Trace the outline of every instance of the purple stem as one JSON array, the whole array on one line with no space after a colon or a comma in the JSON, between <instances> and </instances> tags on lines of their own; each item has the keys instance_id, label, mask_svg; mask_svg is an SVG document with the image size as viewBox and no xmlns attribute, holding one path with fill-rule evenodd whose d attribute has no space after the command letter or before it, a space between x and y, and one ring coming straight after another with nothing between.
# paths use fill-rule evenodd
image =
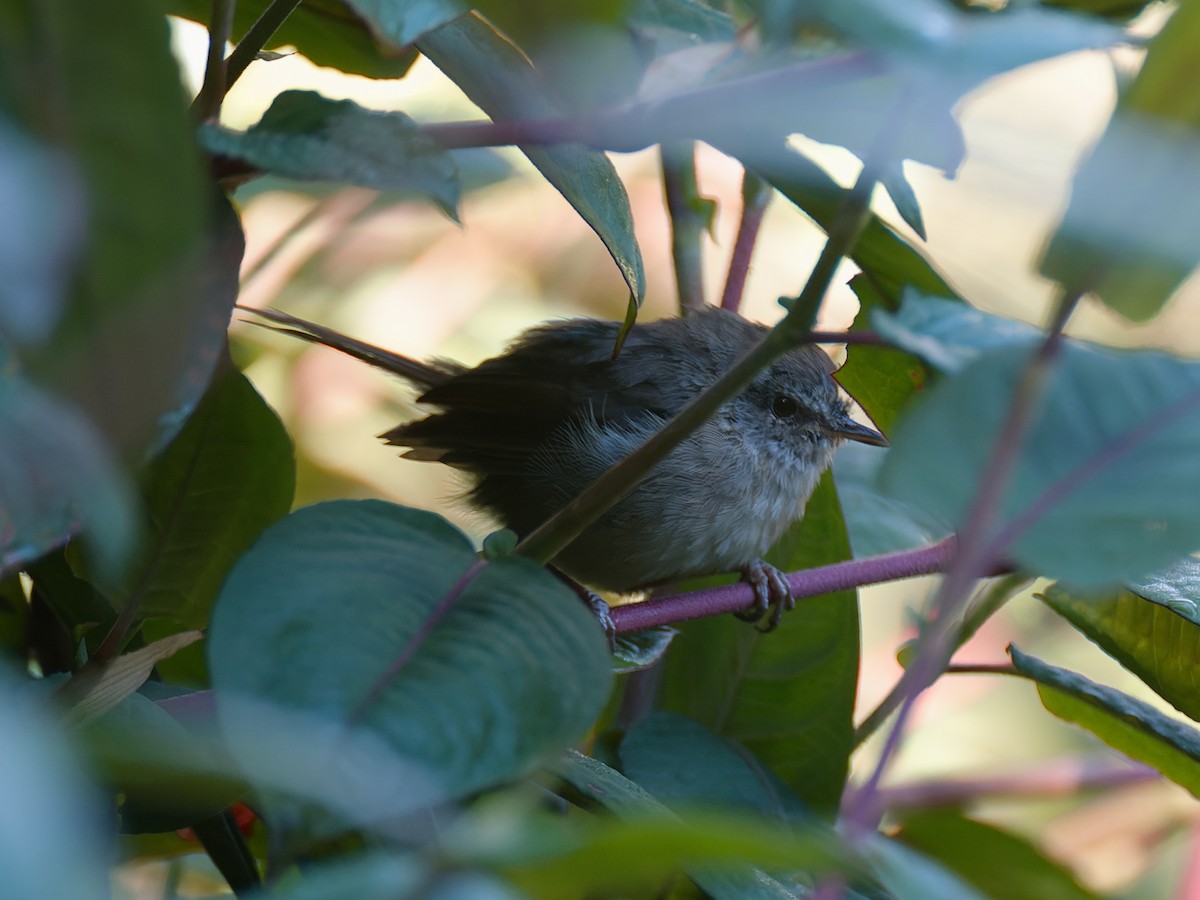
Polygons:
<instances>
[{"instance_id":1,"label":"purple stem","mask_svg":"<svg viewBox=\"0 0 1200 900\"><path fill-rule=\"evenodd\" d=\"M770 187L753 173L746 171L743 176L743 211L731 256L727 278L721 301L721 308L737 313L740 307L751 259L766 208L772 194Z\"/></svg>"},{"instance_id":2,"label":"purple stem","mask_svg":"<svg viewBox=\"0 0 1200 900\"><path fill-rule=\"evenodd\" d=\"M954 558L957 544L956 538L952 536L927 547L829 565L793 573L786 576L796 599L803 599L856 587L944 571ZM745 610L754 602L754 590L745 582L721 587L652 599L644 602L614 607L612 616L618 635L703 617Z\"/></svg>"}]
</instances>

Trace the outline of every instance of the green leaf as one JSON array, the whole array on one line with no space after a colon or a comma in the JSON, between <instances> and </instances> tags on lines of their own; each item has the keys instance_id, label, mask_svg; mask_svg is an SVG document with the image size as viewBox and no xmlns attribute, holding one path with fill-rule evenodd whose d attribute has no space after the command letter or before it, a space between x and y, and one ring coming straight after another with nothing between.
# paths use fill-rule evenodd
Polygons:
<instances>
[{"instance_id":1,"label":"green leaf","mask_svg":"<svg viewBox=\"0 0 1200 900\"><path fill-rule=\"evenodd\" d=\"M1084 595L1059 582L1038 595L1044 602L1179 710L1195 720L1200 720L1200 694L1197 690L1197 674L1200 670L1200 625L1190 621L1167 608L1126 591L1113 592L1103 595Z\"/></svg>"},{"instance_id":2,"label":"green leaf","mask_svg":"<svg viewBox=\"0 0 1200 900\"><path fill-rule=\"evenodd\" d=\"M984 896L972 888L949 869L894 840L879 835L862 847L862 853L871 864L875 875L895 900L985 900Z\"/></svg>"},{"instance_id":3,"label":"green leaf","mask_svg":"<svg viewBox=\"0 0 1200 900\"><path fill-rule=\"evenodd\" d=\"M743 749L716 735L695 721L675 713L659 712L644 719L627 732L620 746L621 765L626 775L661 801L674 808L694 806L752 810L764 817L785 823L811 821L811 813L798 797Z\"/></svg>"},{"instance_id":4,"label":"green leaf","mask_svg":"<svg viewBox=\"0 0 1200 900\"><path fill-rule=\"evenodd\" d=\"M468 14L422 37L419 49L495 121L561 117L536 73L519 51L475 14ZM546 179L560 192L604 242L630 291L630 316L634 315L645 294L645 278L640 251L636 242L628 196L612 164L605 155L574 143L521 148Z\"/></svg>"},{"instance_id":5,"label":"green leaf","mask_svg":"<svg viewBox=\"0 0 1200 900\"><path fill-rule=\"evenodd\" d=\"M172 831L212 817L240 797L246 791L227 763L215 750L207 735L191 731L146 696L135 693L77 730L79 741L89 755L92 765L119 796L122 832L131 833Z\"/></svg>"},{"instance_id":6,"label":"green leaf","mask_svg":"<svg viewBox=\"0 0 1200 900\"><path fill-rule=\"evenodd\" d=\"M1200 472L1195 468L1193 448L1200 445L1200 365L1153 352L1123 353L1067 342L1053 367L1001 504L992 537L998 553L1006 553L1027 570L1090 588L1145 574L1200 546L1200 509L1192 500L1200 491ZM1012 390L1029 359L1029 348L1011 345L986 354L928 392L894 432L893 445L880 475L884 492L952 522L960 523L976 491L1011 401Z\"/></svg>"},{"instance_id":7,"label":"green leaf","mask_svg":"<svg viewBox=\"0 0 1200 900\"><path fill-rule=\"evenodd\" d=\"M0 572L14 573L82 531L88 536L92 561L98 569L115 576L133 548L137 528L132 511L132 493L122 473L114 465L105 446L90 423L66 405L19 377L0 378L0 468Z\"/></svg>"},{"instance_id":8,"label":"green leaf","mask_svg":"<svg viewBox=\"0 0 1200 900\"><path fill-rule=\"evenodd\" d=\"M880 181L892 200L902 220L923 240L927 240L926 230L921 209L914 190L904 173L902 164L896 163L887 168L881 175Z\"/></svg>"},{"instance_id":9,"label":"green leaf","mask_svg":"<svg viewBox=\"0 0 1200 900\"><path fill-rule=\"evenodd\" d=\"M1116 312L1139 322L1154 316L1200 259L1200 247L1194 238L1195 198L1200 182L1200 92L1195 85L1195 42L1200 33L1200 11L1195 4L1182 3L1152 41L1136 79L1125 92L1104 136L1077 174L1062 224L1048 247L1042 263L1042 271L1067 284L1084 284Z\"/></svg>"},{"instance_id":10,"label":"green leaf","mask_svg":"<svg viewBox=\"0 0 1200 900\"><path fill-rule=\"evenodd\" d=\"M878 473L887 456L887 449L847 442L837 453L831 467L855 557L863 557L927 546L946 536L951 530L951 525L925 513L919 508L884 494L878 488Z\"/></svg>"},{"instance_id":11,"label":"green leaf","mask_svg":"<svg viewBox=\"0 0 1200 900\"><path fill-rule=\"evenodd\" d=\"M936 861L993 900L1028 900L1032 898L1054 898L1058 900L1088 900L1096 895L1082 888L1070 873L1046 857L1029 841L995 827L967 818L956 810L926 810L904 814L896 840Z\"/></svg>"},{"instance_id":12,"label":"green leaf","mask_svg":"<svg viewBox=\"0 0 1200 900\"><path fill-rule=\"evenodd\" d=\"M7 669L0 673L0 704L5 712L5 735L0 744L0 792L9 800L0 806L0 829L6 837L0 844L0 865L4 873L4 894L14 898L72 898L76 900L100 900L109 896L109 853L97 824L103 821L103 811L62 733L45 706L42 698Z\"/></svg>"},{"instance_id":13,"label":"green leaf","mask_svg":"<svg viewBox=\"0 0 1200 900\"><path fill-rule=\"evenodd\" d=\"M829 832L815 828L796 833L756 817L691 813L685 821L677 818L642 788L600 761L569 750L552 769L586 797L615 813L620 821L595 827L588 840L573 851L513 874L516 883L539 897L560 896L562 884L591 885L595 891L630 889L639 883L652 886L681 868L709 895L720 900L775 900L806 895L800 885L785 883L757 869L749 869L746 863L817 874L845 865ZM614 868L613 859L622 861Z\"/></svg>"},{"instance_id":14,"label":"green leaf","mask_svg":"<svg viewBox=\"0 0 1200 900\"><path fill-rule=\"evenodd\" d=\"M270 706L331 724L331 752L347 734L363 733L383 742L426 778L425 791L393 798L393 817L424 803L467 794L523 773L579 735L591 724L605 701L611 681L605 644L593 618L559 579L521 558L508 558L482 566L439 623L428 621L435 607L456 585L475 558L465 537L437 516L376 501L323 503L297 512L270 527L230 573L215 607L209 633L209 664L223 727L235 734L246 721L235 709L240 697L252 706L253 723L263 721L258 708ZM389 671L419 630L433 625L398 672Z\"/></svg>"},{"instance_id":15,"label":"green leaf","mask_svg":"<svg viewBox=\"0 0 1200 900\"><path fill-rule=\"evenodd\" d=\"M619 635L616 639L613 651L613 670L615 674L625 674L645 669L656 663L666 652L678 631L668 625L629 634Z\"/></svg>"},{"instance_id":16,"label":"green leaf","mask_svg":"<svg viewBox=\"0 0 1200 900\"><path fill-rule=\"evenodd\" d=\"M81 242L82 200L78 175L67 156L27 138L0 115L0 172L4 172L3 203L0 207L0 332L21 343L39 343L51 333L61 315L73 260Z\"/></svg>"},{"instance_id":17,"label":"green leaf","mask_svg":"<svg viewBox=\"0 0 1200 900\"><path fill-rule=\"evenodd\" d=\"M454 0L347 0L348 4L372 26L376 33L399 47L408 46L432 31L452 22L468 12L468 7Z\"/></svg>"},{"instance_id":18,"label":"green leaf","mask_svg":"<svg viewBox=\"0 0 1200 900\"><path fill-rule=\"evenodd\" d=\"M848 591L800 601L775 632L767 635L731 617L711 618L685 623L666 661L661 699L661 708L685 714L719 735L743 745L819 813L833 813L843 790L853 738L853 715L859 659L859 622L855 591ZM792 527L765 559L786 572L849 559L850 549L836 491L827 473L809 502L803 519Z\"/></svg>"},{"instance_id":19,"label":"green leaf","mask_svg":"<svg viewBox=\"0 0 1200 900\"><path fill-rule=\"evenodd\" d=\"M315 64L371 78L401 78L409 69L418 55L410 48L397 47L376 37L366 23L341 0L305 0L289 16L268 42L265 49L293 46ZM165 12L208 25L213 4L207 0L165 0ZM239 40L270 4L270 0L239 0L234 13L233 36ZM448 11L453 4L446 4Z\"/></svg>"},{"instance_id":20,"label":"green leaf","mask_svg":"<svg viewBox=\"0 0 1200 900\"><path fill-rule=\"evenodd\" d=\"M1135 594L1162 605L1196 625L1200 625L1200 559L1188 556L1159 573L1142 580L1130 582L1129 587Z\"/></svg>"},{"instance_id":21,"label":"green leaf","mask_svg":"<svg viewBox=\"0 0 1200 900\"><path fill-rule=\"evenodd\" d=\"M368 110L348 100L330 100L310 91L288 90L278 95L260 121L241 133L213 125L201 126L201 143L213 154L235 157L274 174L303 180L332 181L378 189L414 192L435 202L447 215L456 220L460 187L456 162L403 113Z\"/></svg>"},{"instance_id":22,"label":"green leaf","mask_svg":"<svg viewBox=\"0 0 1200 900\"><path fill-rule=\"evenodd\" d=\"M954 290L922 255L876 216L870 215L849 255L879 294L894 307L898 305L905 288L912 287L936 296L956 297ZM790 152L772 159L771 163L760 167L758 173L826 231L832 226L846 192L820 166L798 153Z\"/></svg>"},{"instance_id":23,"label":"green leaf","mask_svg":"<svg viewBox=\"0 0 1200 900\"><path fill-rule=\"evenodd\" d=\"M1048 711L1091 732L1110 747L1134 759L1151 766L1195 795L1200 797L1200 732L1115 689L1095 683L1076 673L1049 665L1010 646L1009 651L1017 671L1037 682L1039 697Z\"/></svg>"},{"instance_id":24,"label":"green leaf","mask_svg":"<svg viewBox=\"0 0 1200 900\"><path fill-rule=\"evenodd\" d=\"M871 321L878 332L891 343L923 359L941 372L952 374L960 371L969 363L991 349L1013 345L1031 345L1041 333L1037 328L1019 321L986 313L967 304L909 289L905 291L899 311L893 312L878 307L871 310Z\"/></svg>"},{"instance_id":25,"label":"green leaf","mask_svg":"<svg viewBox=\"0 0 1200 900\"><path fill-rule=\"evenodd\" d=\"M147 467L142 480L142 493L149 522L140 556L121 584L101 585L119 609L132 596L140 597L139 616L162 617L189 628L205 628L216 595L232 565L268 525L288 512L294 492L295 467L291 442L278 418L242 374L227 365L215 379L200 404L176 439Z\"/></svg>"},{"instance_id":26,"label":"green leaf","mask_svg":"<svg viewBox=\"0 0 1200 900\"><path fill-rule=\"evenodd\" d=\"M196 147L167 26L159 5L148 0L104 0L80 5L69 0L14 0L17 9L0 37L0 97L9 103L9 112L35 136L70 155L79 172L86 213L85 255L72 278L74 289L52 338L22 357L31 375L81 407L124 455L139 458L157 431L168 436L179 420L163 421L164 416L191 408L206 384L234 301L241 250L240 228L224 201L211 190ZM120 41L96 40L97 34L121 34Z\"/></svg>"}]
</instances>

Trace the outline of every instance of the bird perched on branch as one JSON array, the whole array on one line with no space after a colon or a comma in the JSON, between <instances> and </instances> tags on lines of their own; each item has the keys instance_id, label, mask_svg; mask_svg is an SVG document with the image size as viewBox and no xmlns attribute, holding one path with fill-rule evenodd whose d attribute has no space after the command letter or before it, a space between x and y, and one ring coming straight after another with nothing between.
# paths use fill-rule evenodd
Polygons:
<instances>
[{"instance_id":1,"label":"bird perched on branch","mask_svg":"<svg viewBox=\"0 0 1200 900\"><path fill-rule=\"evenodd\" d=\"M712 308L695 315L634 325L616 358L612 355L620 323L578 318L553 322L526 331L507 351L472 368L441 360L421 362L365 344L323 327L274 310L247 310L271 323L266 326L341 351L407 380L419 391L418 402L432 410L427 417L400 425L381 436L390 444L408 448L405 458L440 462L464 471L472 480L468 501L523 537L545 522L605 471L640 446L689 401L742 358L768 330L722 309ZM855 421L833 377L833 361L815 345L803 345L786 353L651 469L648 476L551 560L555 568L584 585L623 594L693 576L738 570L755 589L756 603L742 617L757 621L773 606L770 628L792 601L784 576L759 558L798 518L841 440L886 445L881 433Z\"/></svg>"}]
</instances>

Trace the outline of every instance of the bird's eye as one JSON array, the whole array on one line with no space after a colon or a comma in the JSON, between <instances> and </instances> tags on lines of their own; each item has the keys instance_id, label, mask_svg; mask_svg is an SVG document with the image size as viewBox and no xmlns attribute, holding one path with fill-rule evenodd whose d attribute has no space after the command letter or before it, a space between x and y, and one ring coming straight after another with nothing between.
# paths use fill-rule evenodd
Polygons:
<instances>
[{"instance_id":1,"label":"bird's eye","mask_svg":"<svg viewBox=\"0 0 1200 900\"><path fill-rule=\"evenodd\" d=\"M798 402L792 397L786 394L777 394L772 398L771 405L771 410L773 415L779 418L789 418L794 416L798 413L800 408Z\"/></svg>"}]
</instances>

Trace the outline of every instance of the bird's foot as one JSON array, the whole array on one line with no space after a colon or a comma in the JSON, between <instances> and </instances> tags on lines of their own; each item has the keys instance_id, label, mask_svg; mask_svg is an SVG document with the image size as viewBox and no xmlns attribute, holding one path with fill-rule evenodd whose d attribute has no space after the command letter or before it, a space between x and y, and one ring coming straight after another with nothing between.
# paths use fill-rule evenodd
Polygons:
<instances>
[{"instance_id":1,"label":"bird's foot","mask_svg":"<svg viewBox=\"0 0 1200 900\"><path fill-rule=\"evenodd\" d=\"M594 615L603 631L611 652L616 647L616 630L610 606L604 599L555 567L551 566L551 570L574 591Z\"/></svg>"},{"instance_id":2,"label":"bird's foot","mask_svg":"<svg viewBox=\"0 0 1200 900\"><path fill-rule=\"evenodd\" d=\"M758 623L769 613L766 623L758 625L758 630L764 633L774 630L779 624L784 613L794 609L795 603L791 588L783 572L759 558L741 568L743 580L754 589L755 599L751 606L744 611L735 613L737 617L745 621Z\"/></svg>"}]
</instances>

